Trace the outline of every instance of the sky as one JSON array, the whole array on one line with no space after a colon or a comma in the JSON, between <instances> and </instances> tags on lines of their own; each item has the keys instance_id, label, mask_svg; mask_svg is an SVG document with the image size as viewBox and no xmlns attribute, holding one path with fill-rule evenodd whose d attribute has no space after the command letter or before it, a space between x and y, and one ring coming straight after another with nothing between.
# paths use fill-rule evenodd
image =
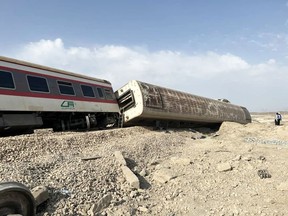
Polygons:
<instances>
[{"instance_id":1,"label":"sky","mask_svg":"<svg viewBox=\"0 0 288 216\"><path fill-rule=\"evenodd\" d=\"M130 0L85 0L81 1L63 0L51 0L47 1L31 0L0 0L1 5L0 22L0 55L108 80L116 90L131 80L137 80L214 99L225 98L235 104L243 106L252 112L281 111L288 111L288 0L158 0L145 0L140 1Z\"/></svg>"}]
</instances>

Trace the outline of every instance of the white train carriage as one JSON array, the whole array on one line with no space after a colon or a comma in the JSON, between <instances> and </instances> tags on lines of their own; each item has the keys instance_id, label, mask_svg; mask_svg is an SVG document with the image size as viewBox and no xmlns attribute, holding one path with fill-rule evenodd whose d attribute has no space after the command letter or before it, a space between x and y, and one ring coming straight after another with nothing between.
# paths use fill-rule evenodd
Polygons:
<instances>
[{"instance_id":1,"label":"white train carriage","mask_svg":"<svg viewBox=\"0 0 288 216\"><path fill-rule=\"evenodd\" d=\"M105 80L85 76L65 71L4 57L0 57L0 132L4 132L12 130L30 130L34 128L45 127L51 127L55 130L61 130L96 127L103 127L116 122L119 108L112 89L111 83Z\"/></svg>"},{"instance_id":2,"label":"white train carriage","mask_svg":"<svg viewBox=\"0 0 288 216\"><path fill-rule=\"evenodd\" d=\"M251 117L249 112L246 108L229 103L198 96L158 86L134 80L128 83L124 86L116 91L115 93L120 109L122 122L120 123L124 126L142 124L154 122L158 123L161 122L183 126L199 124L219 124L225 121L231 121L245 124L251 122Z\"/></svg>"}]
</instances>

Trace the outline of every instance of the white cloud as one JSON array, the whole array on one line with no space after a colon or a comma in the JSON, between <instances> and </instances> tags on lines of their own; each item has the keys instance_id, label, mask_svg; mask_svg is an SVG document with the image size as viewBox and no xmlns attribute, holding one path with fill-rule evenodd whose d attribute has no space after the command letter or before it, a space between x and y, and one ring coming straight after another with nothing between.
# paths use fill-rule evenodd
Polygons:
<instances>
[{"instance_id":1,"label":"white cloud","mask_svg":"<svg viewBox=\"0 0 288 216\"><path fill-rule=\"evenodd\" d=\"M210 78L221 74L230 73L249 68L249 64L239 57L228 53L221 55L214 52L209 52L199 55L187 55L179 52L167 51L150 52L146 50L141 50L120 46L108 45L90 48L80 47L75 47L65 48L63 41L59 38L53 41L49 40L42 40L30 43L23 48L15 57L37 63L42 64L95 76L107 76L116 77L120 75L121 79L126 81L134 77L141 79L148 76L146 74L154 74L154 77L165 75L181 74L190 77L200 77Z\"/></svg>"},{"instance_id":2,"label":"white cloud","mask_svg":"<svg viewBox=\"0 0 288 216\"><path fill-rule=\"evenodd\" d=\"M287 67L279 66L275 59L270 59L265 62L253 65L250 64L240 57L229 53L225 54L221 54L209 51L198 55L190 55L176 51L164 50L150 53L148 49L110 45L106 45L94 47L65 47L61 39L54 40L41 40L37 42L31 42L18 51L13 57L31 62L75 72L108 80L112 82L114 90L120 87L130 80L135 79L196 94L203 96L215 98L221 98L225 97L238 104L245 106L254 110L258 110L270 103L265 97L270 95L275 96L273 92L282 81L287 78ZM260 100L255 106L255 95ZM271 93L266 93L267 88L271 88Z\"/></svg>"}]
</instances>

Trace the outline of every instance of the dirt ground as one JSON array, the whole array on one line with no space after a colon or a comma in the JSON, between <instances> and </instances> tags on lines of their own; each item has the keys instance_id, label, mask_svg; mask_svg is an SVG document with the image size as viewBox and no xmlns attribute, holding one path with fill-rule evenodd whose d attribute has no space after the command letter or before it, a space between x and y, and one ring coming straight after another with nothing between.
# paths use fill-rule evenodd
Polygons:
<instances>
[{"instance_id":1,"label":"dirt ground","mask_svg":"<svg viewBox=\"0 0 288 216\"><path fill-rule=\"evenodd\" d=\"M253 122L246 125L224 122L218 131L214 131L207 128L187 129L172 129L156 131L151 128L135 127L85 132L73 132L53 133L49 130L37 130L34 134L0 138L0 181L18 181L31 188L40 185L46 186L49 190L49 200L39 208L37 215L159 215L167 216L181 215L230 215L276 215L288 215L288 125L284 116L280 126L274 126L274 114L257 113L252 115ZM134 173L140 181L140 189L132 188L126 180L121 169L114 156L115 151L121 151L126 160L128 166ZM106 203L98 208L99 201L108 195ZM84 160L91 157L95 159Z\"/></svg>"}]
</instances>

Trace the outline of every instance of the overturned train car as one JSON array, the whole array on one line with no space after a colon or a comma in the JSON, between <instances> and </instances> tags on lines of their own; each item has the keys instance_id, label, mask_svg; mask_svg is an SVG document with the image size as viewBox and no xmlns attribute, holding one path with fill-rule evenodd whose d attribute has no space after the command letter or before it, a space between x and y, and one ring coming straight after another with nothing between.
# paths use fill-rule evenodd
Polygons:
<instances>
[{"instance_id":1,"label":"overturned train car","mask_svg":"<svg viewBox=\"0 0 288 216\"><path fill-rule=\"evenodd\" d=\"M218 125L225 121L236 122L244 124L251 122L251 117L249 111L244 107L221 101L207 98L162 87L134 80L133 80L115 92L121 112L120 125L124 126L135 125L152 124L156 123L156 127L159 123L165 126L170 126L176 124L176 126L201 125L205 124L214 125Z\"/></svg>"}]
</instances>

